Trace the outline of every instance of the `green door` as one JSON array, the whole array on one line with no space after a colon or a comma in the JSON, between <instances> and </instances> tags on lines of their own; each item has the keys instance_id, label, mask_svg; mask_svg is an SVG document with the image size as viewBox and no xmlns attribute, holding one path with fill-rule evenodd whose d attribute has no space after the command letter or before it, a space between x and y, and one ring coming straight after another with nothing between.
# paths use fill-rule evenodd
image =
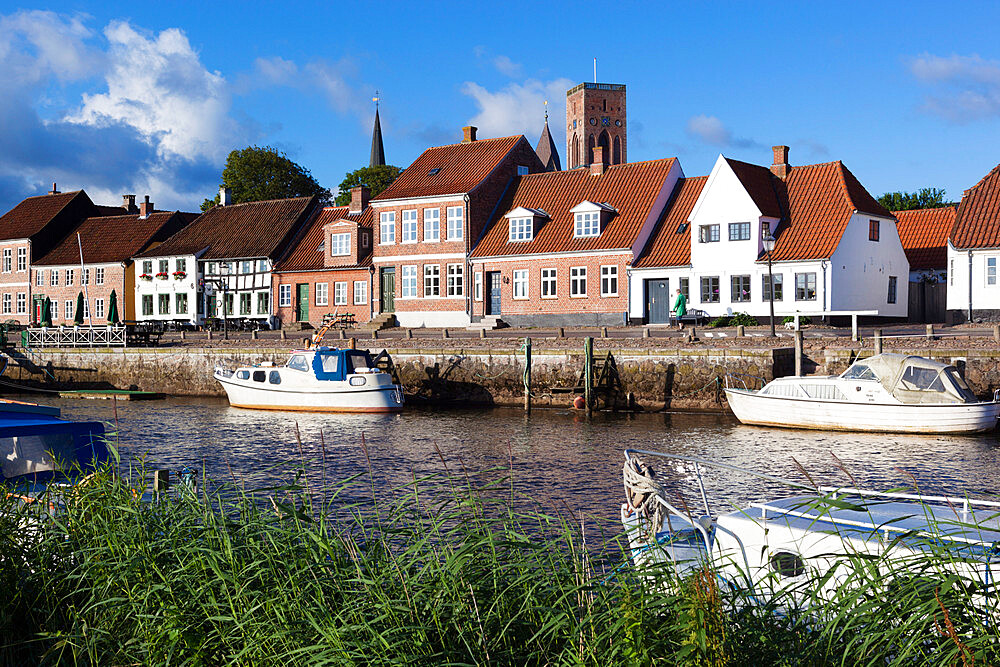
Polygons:
<instances>
[{"instance_id":1,"label":"green door","mask_svg":"<svg viewBox=\"0 0 1000 667\"><path fill-rule=\"evenodd\" d=\"M296 284L297 294L297 298L296 317L297 321L302 322L308 321L309 317L309 285L307 284Z\"/></svg>"},{"instance_id":2,"label":"green door","mask_svg":"<svg viewBox=\"0 0 1000 667\"><path fill-rule=\"evenodd\" d=\"M394 267L381 268L380 281L380 312L385 313L394 313L395 278L395 271Z\"/></svg>"}]
</instances>

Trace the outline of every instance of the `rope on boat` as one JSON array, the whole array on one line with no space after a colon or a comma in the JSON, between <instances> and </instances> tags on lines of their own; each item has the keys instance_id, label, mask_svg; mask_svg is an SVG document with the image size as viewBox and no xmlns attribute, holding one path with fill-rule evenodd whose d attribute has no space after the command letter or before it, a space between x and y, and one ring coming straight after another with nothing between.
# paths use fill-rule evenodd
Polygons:
<instances>
[{"instance_id":1,"label":"rope on boat","mask_svg":"<svg viewBox=\"0 0 1000 667\"><path fill-rule=\"evenodd\" d=\"M666 492L664 487L656 478L656 473L650 465L644 463L638 458L631 457L626 460L622 470L625 494L629 505L635 509L637 514L648 521L648 537L656 536L666 517L666 507L662 502L658 502L657 498L666 501Z\"/></svg>"}]
</instances>

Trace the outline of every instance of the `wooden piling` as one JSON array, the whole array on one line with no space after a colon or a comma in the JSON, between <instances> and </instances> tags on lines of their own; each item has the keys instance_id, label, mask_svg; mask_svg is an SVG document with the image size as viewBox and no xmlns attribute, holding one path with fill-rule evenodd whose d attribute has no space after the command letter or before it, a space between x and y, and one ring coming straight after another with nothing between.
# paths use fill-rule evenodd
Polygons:
<instances>
[{"instance_id":1,"label":"wooden piling","mask_svg":"<svg viewBox=\"0 0 1000 667\"><path fill-rule=\"evenodd\" d=\"M251 338L255 340L257 340L259 336L258 335L258 330L255 329L251 331Z\"/></svg>"},{"instance_id":2,"label":"wooden piling","mask_svg":"<svg viewBox=\"0 0 1000 667\"><path fill-rule=\"evenodd\" d=\"M213 338L213 333L211 329L208 329L207 334L207 338L210 342Z\"/></svg>"},{"instance_id":3,"label":"wooden piling","mask_svg":"<svg viewBox=\"0 0 1000 667\"><path fill-rule=\"evenodd\" d=\"M1000 343L1000 325L994 325L993 328L993 335L995 342L996 342Z\"/></svg>"},{"instance_id":4,"label":"wooden piling","mask_svg":"<svg viewBox=\"0 0 1000 667\"><path fill-rule=\"evenodd\" d=\"M558 327L558 332L557 334L558 338L564 338L565 336L564 328L562 327Z\"/></svg>"},{"instance_id":5,"label":"wooden piling","mask_svg":"<svg viewBox=\"0 0 1000 667\"><path fill-rule=\"evenodd\" d=\"M185 340L186 338L186 331L182 329L180 332L180 336L181 340Z\"/></svg>"},{"instance_id":6,"label":"wooden piling","mask_svg":"<svg viewBox=\"0 0 1000 667\"><path fill-rule=\"evenodd\" d=\"M803 332L800 330L794 332L794 353L795 377L802 377L803 347Z\"/></svg>"},{"instance_id":7,"label":"wooden piling","mask_svg":"<svg viewBox=\"0 0 1000 667\"><path fill-rule=\"evenodd\" d=\"M287 337L285 329L282 328L280 331L280 339L282 340L286 340Z\"/></svg>"},{"instance_id":8,"label":"wooden piling","mask_svg":"<svg viewBox=\"0 0 1000 667\"><path fill-rule=\"evenodd\" d=\"M645 338L649 338L650 336L650 331L649 327L643 327L642 332L642 337Z\"/></svg>"},{"instance_id":9,"label":"wooden piling","mask_svg":"<svg viewBox=\"0 0 1000 667\"><path fill-rule=\"evenodd\" d=\"M743 325L737 325L736 330L736 337L744 337L745 335L745 326Z\"/></svg>"},{"instance_id":10,"label":"wooden piling","mask_svg":"<svg viewBox=\"0 0 1000 667\"><path fill-rule=\"evenodd\" d=\"M874 346L875 354L881 354L883 351L883 333L882 329L874 329Z\"/></svg>"},{"instance_id":11,"label":"wooden piling","mask_svg":"<svg viewBox=\"0 0 1000 667\"><path fill-rule=\"evenodd\" d=\"M592 402L592 394L593 390L592 383L593 361L593 337L589 336L585 338L585 365L584 372L585 380L584 384L586 411L588 416L592 414L593 405Z\"/></svg>"},{"instance_id":12,"label":"wooden piling","mask_svg":"<svg viewBox=\"0 0 1000 667\"><path fill-rule=\"evenodd\" d=\"M344 330L345 329L339 329L338 332L338 339L341 340L345 340L346 338L346 334Z\"/></svg>"},{"instance_id":13,"label":"wooden piling","mask_svg":"<svg viewBox=\"0 0 1000 667\"><path fill-rule=\"evenodd\" d=\"M601 338L608 338L608 328L606 327L601 327L600 331L601 335Z\"/></svg>"},{"instance_id":14,"label":"wooden piling","mask_svg":"<svg viewBox=\"0 0 1000 667\"><path fill-rule=\"evenodd\" d=\"M479 336L482 340L486 338L486 330L484 327L479 329Z\"/></svg>"},{"instance_id":15,"label":"wooden piling","mask_svg":"<svg viewBox=\"0 0 1000 667\"><path fill-rule=\"evenodd\" d=\"M352 336L349 341L349 349L356 349L356 339Z\"/></svg>"},{"instance_id":16,"label":"wooden piling","mask_svg":"<svg viewBox=\"0 0 1000 667\"><path fill-rule=\"evenodd\" d=\"M929 341L934 339L934 329L933 324L926 324L926 339Z\"/></svg>"},{"instance_id":17,"label":"wooden piling","mask_svg":"<svg viewBox=\"0 0 1000 667\"><path fill-rule=\"evenodd\" d=\"M371 337L374 341L375 340L378 338L378 331L377 329L373 329L371 333Z\"/></svg>"},{"instance_id":18,"label":"wooden piling","mask_svg":"<svg viewBox=\"0 0 1000 667\"><path fill-rule=\"evenodd\" d=\"M531 409L531 393L530 389L531 385L532 355L532 349L531 338L525 338L525 365L524 388L524 409L526 413L530 413Z\"/></svg>"},{"instance_id":19,"label":"wooden piling","mask_svg":"<svg viewBox=\"0 0 1000 667\"><path fill-rule=\"evenodd\" d=\"M444 339L448 339L449 337L448 329L443 327L442 332L442 338Z\"/></svg>"}]
</instances>

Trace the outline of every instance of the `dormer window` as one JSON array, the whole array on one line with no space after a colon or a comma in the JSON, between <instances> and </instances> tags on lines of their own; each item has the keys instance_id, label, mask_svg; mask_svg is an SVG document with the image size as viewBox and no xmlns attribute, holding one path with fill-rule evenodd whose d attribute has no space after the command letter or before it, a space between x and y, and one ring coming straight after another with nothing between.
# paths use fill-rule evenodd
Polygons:
<instances>
[{"instance_id":1,"label":"dormer window","mask_svg":"<svg viewBox=\"0 0 1000 667\"><path fill-rule=\"evenodd\" d=\"M532 217L524 217L522 218L511 218L509 221L509 242L520 242L533 240L534 225Z\"/></svg>"},{"instance_id":2,"label":"dormer window","mask_svg":"<svg viewBox=\"0 0 1000 667\"><path fill-rule=\"evenodd\" d=\"M351 254L350 247L350 233L342 233L338 234L330 234L330 252L331 256L347 256Z\"/></svg>"},{"instance_id":3,"label":"dormer window","mask_svg":"<svg viewBox=\"0 0 1000 667\"><path fill-rule=\"evenodd\" d=\"M606 223L616 211L613 207L605 203L596 203L585 200L570 210L574 215L574 238L587 238L599 236Z\"/></svg>"}]
</instances>

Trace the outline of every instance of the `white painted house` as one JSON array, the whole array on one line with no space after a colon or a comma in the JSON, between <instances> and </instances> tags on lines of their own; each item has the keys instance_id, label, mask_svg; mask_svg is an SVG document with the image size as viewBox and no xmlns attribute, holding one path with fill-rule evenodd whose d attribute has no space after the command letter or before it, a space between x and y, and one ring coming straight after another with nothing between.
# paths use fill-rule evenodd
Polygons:
<instances>
[{"instance_id":1,"label":"white painted house","mask_svg":"<svg viewBox=\"0 0 1000 667\"><path fill-rule=\"evenodd\" d=\"M909 267L891 214L875 201L840 161L792 168L787 161L788 147L776 146L771 169L720 157L706 180L685 178L652 242L630 271L631 289L630 320L655 323L666 321L670 313L662 308L664 293L669 294L671 305L678 287L687 294L689 309L701 309L713 317L744 312L761 319L768 318L770 285L763 239L769 233L776 239L772 257L775 314L778 318L796 313L817 314L827 311L877 310L882 317L906 317ZM689 243L687 254L681 245Z\"/></svg>"},{"instance_id":2,"label":"white painted house","mask_svg":"<svg viewBox=\"0 0 1000 667\"><path fill-rule=\"evenodd\" d=\"M1000 315L1000 211L1000 164L964 194L956 215L955 223L948 240L947 255L947 317L949 322L963 322L971 320L999 321Z\"/></svg>"}]
</instances>

